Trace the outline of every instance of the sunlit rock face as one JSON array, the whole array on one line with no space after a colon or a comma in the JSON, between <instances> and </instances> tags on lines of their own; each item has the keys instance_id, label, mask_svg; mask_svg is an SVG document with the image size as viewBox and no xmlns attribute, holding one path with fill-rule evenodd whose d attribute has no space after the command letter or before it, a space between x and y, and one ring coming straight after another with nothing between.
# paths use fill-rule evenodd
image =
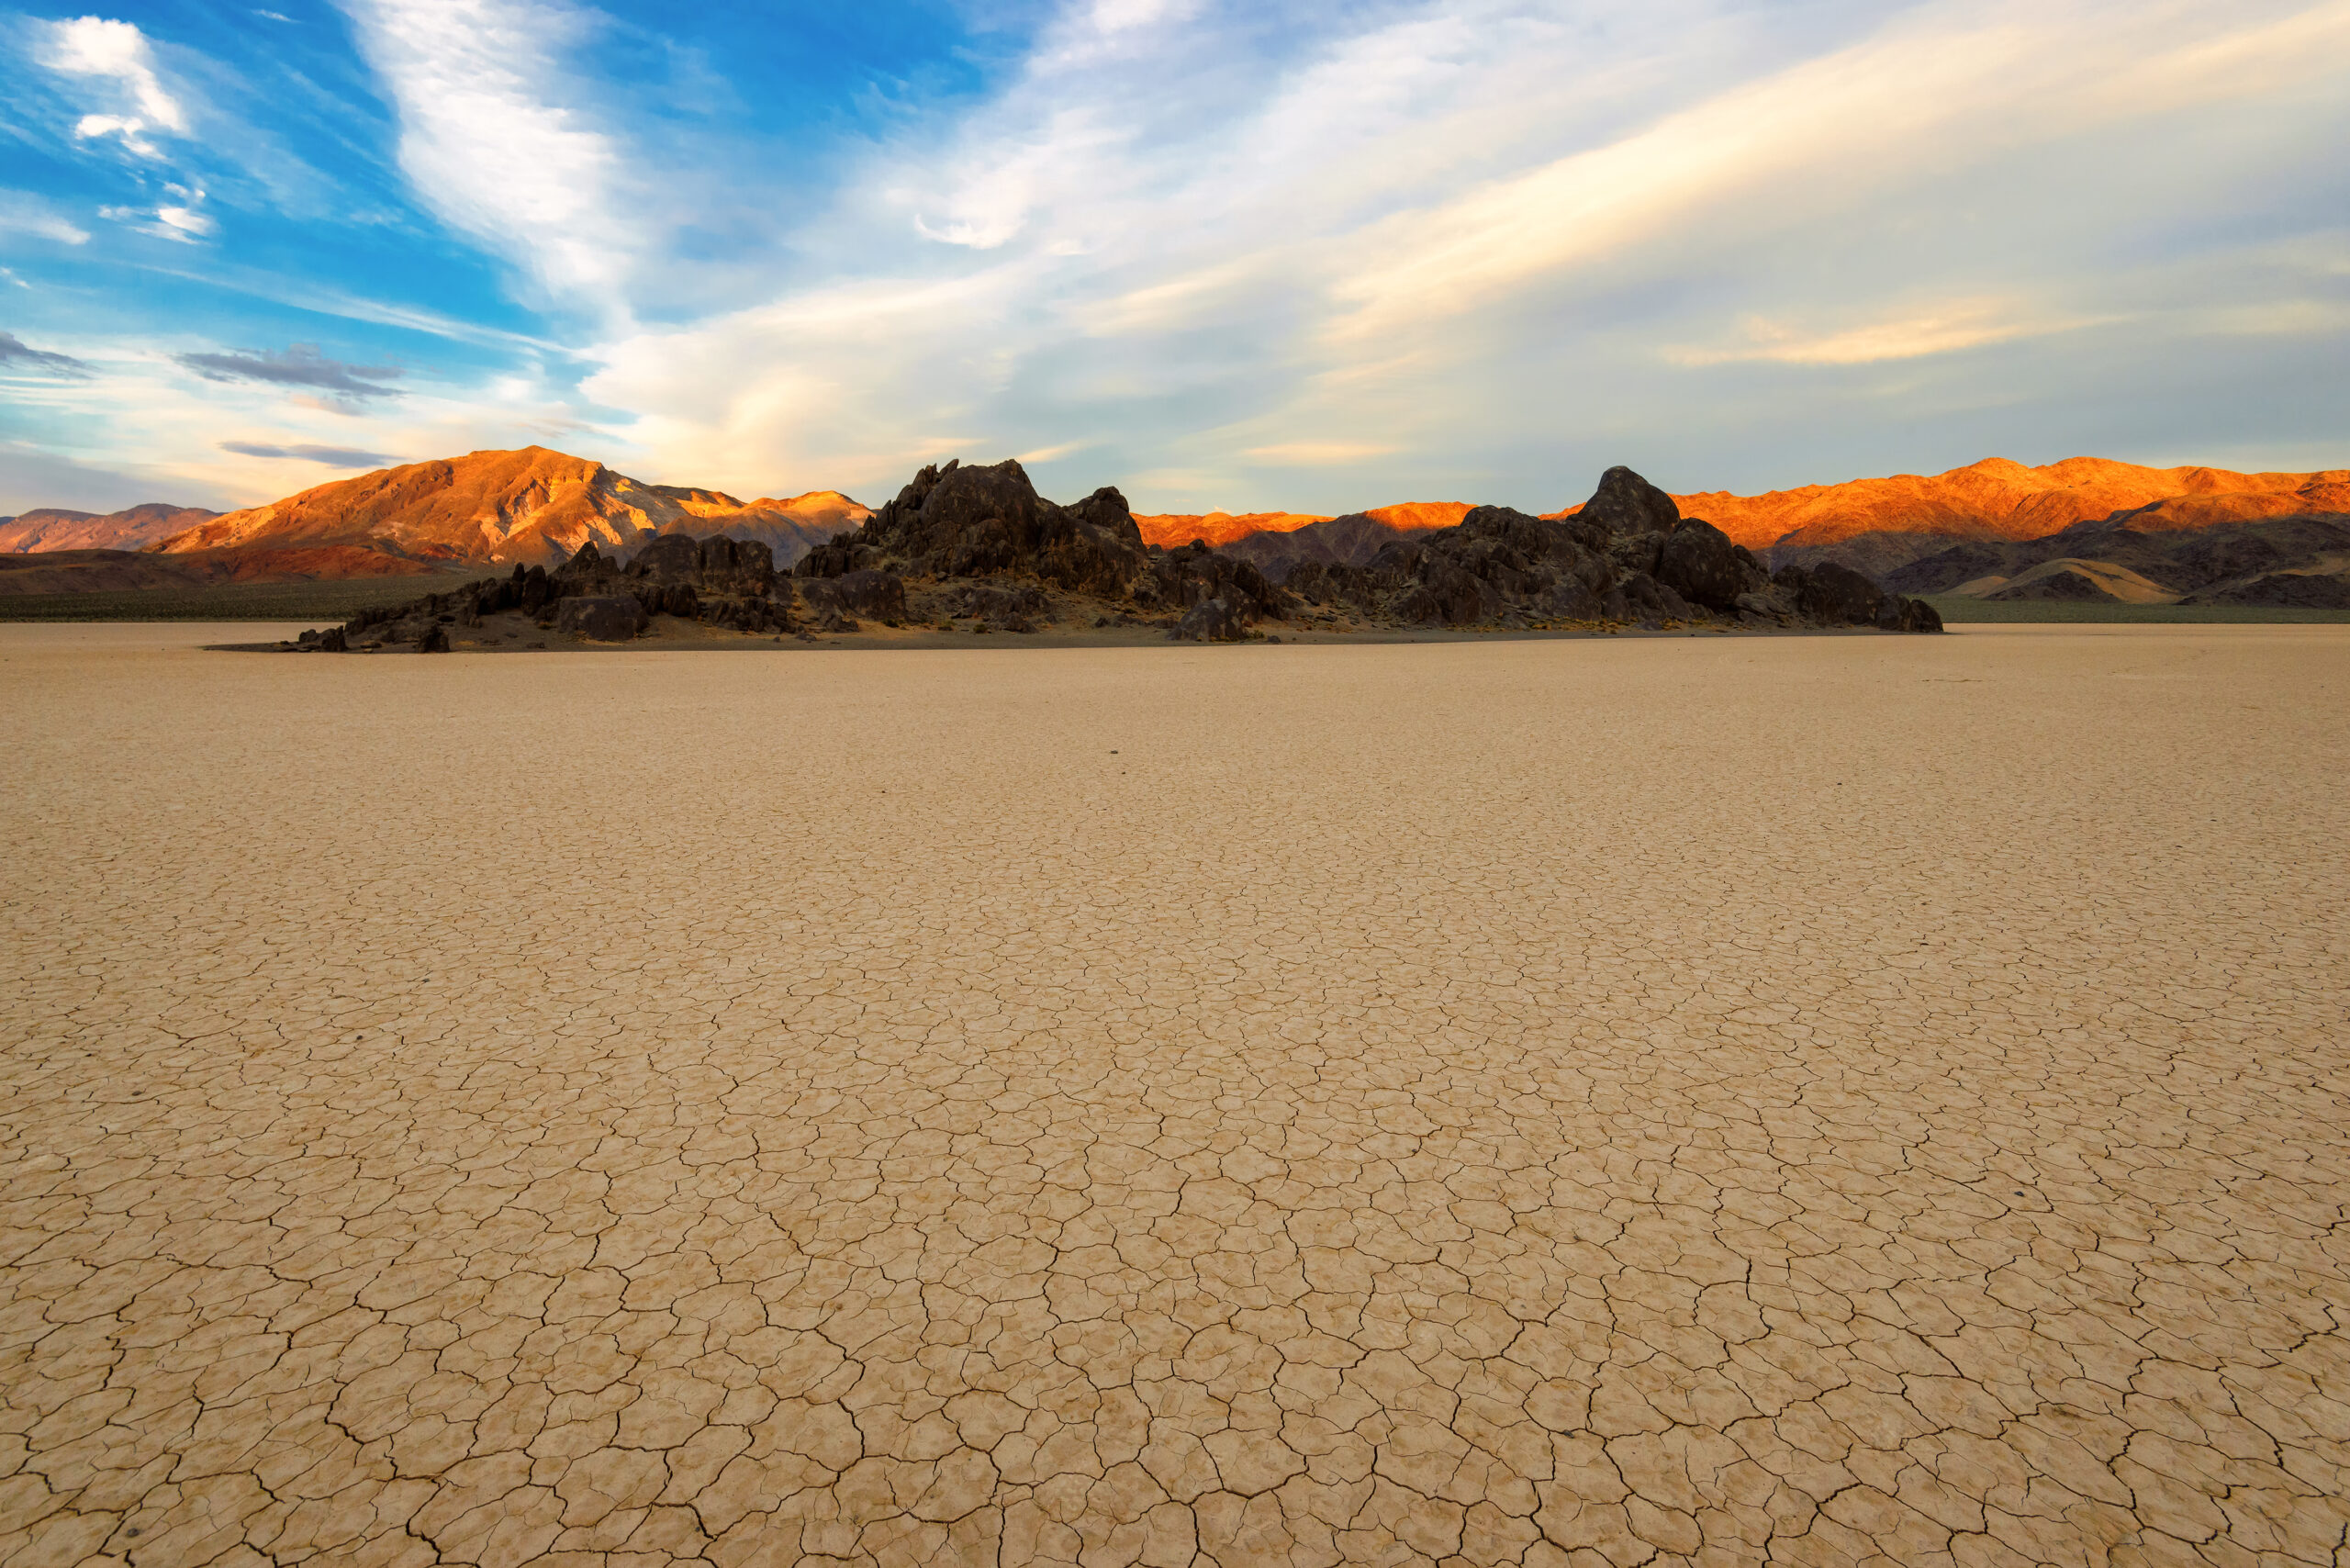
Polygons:
<instances>
[{"instance_id":1,"label":"sunlit rock face","mask_svg":"<svg viewBox=\"0 0 2350 1568\"><path fill-rule=\"evenodd\" d=\"M2077 457L2037 468L1997 457L1932 476L1903 475L1741 497L1718 491L1674 497L1684 513L1705 518L1748 548L1824 546L1874 532L1930 533L1958 538L2035 539L2053 534L2076 524L2129 514L2122 525L2143 532L2165 532L2309 512L2350 512L2350 470L2294 474L2244 474L2205 467L2152 468L2096 458Z\"/></svg>"},{"instance_id":2,"label":"sunlit rock face","mask_svg":"<svg viewBox=\"0 0 2350 1568\"><path fill-rule=\"evenodd\" d=\"M1899 475L1745 496L1720 490L1670 496L1681 516L1705 519L1735 543L1770 554L1771 566L1835 560L1878 575L1965 540L2040 540L2085 522L2114 520L2116 526L2140 532L2166 532L2311 513L2350 513L2350 471L2245 474L2204 467L2155 468L2079 456L2037 468L1997 457L1936 476ZM1403 503L1337 518L1291 512L1169 514L1136 518L1147 541L1174 546L1196 538L1251 559L1278 579L1301 561L1360 566L1393 538L1460 524L1471 510L1467 502ZM1581 504L1543 515L1552 521L1579 513Z\"/></svg>"},{"instance_id":3,"label":"sunlit rock face","mask_svg":"<svg viewBox=\"0 0 2350 1568\"><path fill-rule=\"evenodd\" d=\"M624 551L665 532L713 534L766 543L786 563L871 513L838 492L818 491L786 499L762 498L746 502L715 490L644 484L592 461L538 446L404 465L322 485L278 501L209 519L163 540L156 548L171 554L258 545L356 544L414 558L559 565L588 543Z\"/></svg>"}]
</instances>

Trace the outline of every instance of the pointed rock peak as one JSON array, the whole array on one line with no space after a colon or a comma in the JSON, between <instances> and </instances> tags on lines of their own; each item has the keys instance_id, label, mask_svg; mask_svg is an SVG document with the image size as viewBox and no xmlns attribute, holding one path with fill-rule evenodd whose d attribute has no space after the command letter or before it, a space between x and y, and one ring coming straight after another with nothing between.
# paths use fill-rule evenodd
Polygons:
<instances>
[{"instance_id":1,"label":"pointed rock peak","mask_svg":"<svg viewBox=\"0 0 2350 1568\"><path fill-rule=\"evenodd\" d=\"M1671 533L1679 524L1680 513L1672 497L1627 466L1617 465L1606 470L1592 498L1579 510L1581 518L1599 523L1617 534Z\"/></svg>"}]
</instances>

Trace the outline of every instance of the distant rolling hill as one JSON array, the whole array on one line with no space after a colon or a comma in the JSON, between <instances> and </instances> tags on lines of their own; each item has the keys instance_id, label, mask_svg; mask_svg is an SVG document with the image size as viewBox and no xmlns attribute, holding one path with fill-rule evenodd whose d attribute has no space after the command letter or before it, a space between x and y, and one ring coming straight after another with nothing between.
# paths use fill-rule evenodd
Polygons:
<instances>
[{"instance_id":1,"label":"distant rolling hill","mask_svg":"<svg viewBox=\"0 0 2350 1568\"><path fill-rule=\"evenodd\" d=\"M105 515L57 509L38 509L12 518L0 518L0 554L91 550L139 550L214 518L217 514L204 509L151 502Z\"/></svg>"},{"instance_id":2,"label":"distant rolling hill","mask_svg":"<svg viewBox=\"0 0 2350 1568\"><path fill-rule=\"evenodd\" d=\"M2322 609L2350 608L2350 515L2307 514L2164 531L2145 531L2109 520L2076 525L2042 539L1964 541L1884 574L1885 585L1897 591L1919 596L1954 594L1993 601L2040 599L2151 604L2223 605Z\"/></svg>"}]
</instances>

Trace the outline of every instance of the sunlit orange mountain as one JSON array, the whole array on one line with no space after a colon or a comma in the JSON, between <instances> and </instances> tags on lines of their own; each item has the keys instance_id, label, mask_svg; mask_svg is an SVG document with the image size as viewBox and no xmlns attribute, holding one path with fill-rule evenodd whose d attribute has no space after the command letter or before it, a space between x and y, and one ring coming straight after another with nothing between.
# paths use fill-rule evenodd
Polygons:
<instances>
[{"instance_id":1,"label":"sunlit orange mountain","mask_svg":"<svg viewBox=\"0 0 2350 1568\"><path fill-rule=\"evenodd\" d=\"M1916 557L1955 540L2045 538L2080 522L2106 521L2137 532L2170 532L2310 512L2350 512L2350 471L2247 474L2199 466L2161 469L2077 456L2037 468L1997 457L1936 476L1904 475L1813 486L1749 497L1719 491L1674 495L1683 515L1705 519L1747 547L1809 550L1846 544L1854 563L1874 569ZM1310 513L1217 514L1137 517L1147 541L1175 546L1196 537L1222 548L1265 535L1294 532L1330 520ZM1408 503L1359 513L1398 532L1454 525L1468 509L1465 503ZM1270 538L1249 554L1279 557L1285 548ZM1357 553L1377 547L1375 532L1356 542ZM1580 503L1547 516L1572 515Z\"/></svg>"},{"instance_id":2,"label":"sunlit orange mountain","mask_svg":"<svg viewBox=\"0 0 2350 1568\"><path fill-rule=\"evenodd\" d=\"M1173 548L1198 539L1218 548L1258 534L1291 532L1314 524L1332 521L1332 515L1281 512L1234 514L1230 513L1137 515L1135 520L1146 542ZM1471 502L1406 502L1372 509L1360 515L1400 532L1457 526L1471 507Z\"/></svg>"},{"instance_id":3,"label":"sunlit orange mountain","mask_svg":"<svg viewBox=\"0 0 2350 1568\"><path fill-rule=\"evenodd\" d=\"M413 559L559 563L590 540L606 549L629 549L654 533L677 530L758 540L774 546L779 563L795 560L813 544L871 516L868 510L836 491L816 491L786 499L741 500L713 490L643 484L595 462L537 446L404 465L322 485L277 502L213 517L151 546L161 553L355 544Z\"/></svg>"},{"instance_id":4,"label":"sunlit orange mountain","mask_svg":"<svg viewBox=\"0 0 2350 1568\"><path fill-rule=\"evenodd\" d=\"M2079 522L2112 519L2137 532L2169 532L2300 513L2350 511L2350 471L2245 474L2199 466L2159 469L2088 457L2075 457L2037 468L1997 457L1932 476L1904 475L1741 497L1720 491L1674 496L1683 514L1705 519L1747 547L1828 545L1869 533L1930 533L1968 539L2027 540L2046 537Z\"/></svg>"}]
</instances>

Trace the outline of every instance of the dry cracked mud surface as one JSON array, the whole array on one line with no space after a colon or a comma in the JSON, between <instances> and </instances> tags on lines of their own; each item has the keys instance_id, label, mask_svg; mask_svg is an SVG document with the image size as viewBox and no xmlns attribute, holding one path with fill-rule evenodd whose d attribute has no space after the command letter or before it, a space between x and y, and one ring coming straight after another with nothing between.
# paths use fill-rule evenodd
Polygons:
<instances>
[{"instance_id":1,"label":"dry cracked mud surface","mask_svg":"<svg viewBox=\"0 0 2350 1568\"><path fill-rule=\"evenodd\" d=\"M331 660L204 654L202 628L0 628L0 1563L2350 1563L2349 1132L2350 629L1967 628L1944 638L1706 639L1358 647Z\"/></svg>"}]
</instances>

